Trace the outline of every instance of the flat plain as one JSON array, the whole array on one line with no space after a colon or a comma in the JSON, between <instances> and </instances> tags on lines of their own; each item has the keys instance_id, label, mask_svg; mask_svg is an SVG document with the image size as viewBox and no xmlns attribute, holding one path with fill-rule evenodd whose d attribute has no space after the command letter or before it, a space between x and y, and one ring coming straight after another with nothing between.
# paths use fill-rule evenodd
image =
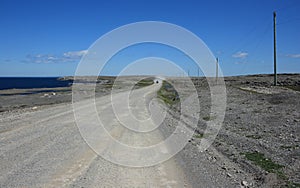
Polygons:
<instances>
[{"instance_id":1,"label":"flat plain","mask_svg":"<svg viewBox=\"0 0 300 188\"><path fill-rule=\"evenodd\" d=\"M272 86L272 75L258 75L225 77L227 97L227 104L224 122L212 146L202 153L198 148L205 135L206 123L213 119L209 112L211 104L210 90L205 78L191 78L197 90L200 104L199 115L199 121L194 135L180 152L170 160L152 167L132 168L117 165L107 161L97 154L89 147L81 136L75 122L72 106L72 88L22 89L0 90L0 112L1 166L0 187L96 187L147 187L151 186L160 187L254 187L300 187L300 150L299 146L300 124L300 74L280 74L278 86ZM180 115L180 101L185 98L173 99L174 95L167 95L157 105L163 105L168 112L166 118L157 131L164 137L170 135L177 126L176 122ZM96 99L100 113L105 115L108 128L114 125L113 117L110 117L111 108L108 104L111 90L114 81L113 77L101 77L96 87ZM138 100L146 101L144 106L140 104L140 108L147 108L149 102L155 98L162 99L160 85L154 85L141 84L137 89L134 99L139 104ZM111 133L124 142L151 144L156 136L148 141L138 136L131 140L132 134L122 128L114 128ZM126 78L123 83L115 86L121 91L115 95L122 95L126 90L126 86L132 78ZM182 78L169 78L167 82L182 82ZM186 86L182 83L182 90ZM189 91L185 90L187 96Z\"/></svg>"}]
</instances>

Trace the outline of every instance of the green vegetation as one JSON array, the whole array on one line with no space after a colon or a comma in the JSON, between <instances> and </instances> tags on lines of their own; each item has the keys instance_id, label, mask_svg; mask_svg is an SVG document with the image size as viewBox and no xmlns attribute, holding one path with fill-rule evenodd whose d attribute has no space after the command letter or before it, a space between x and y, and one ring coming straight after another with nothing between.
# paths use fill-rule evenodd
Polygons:
<instances>
[{"instance_id":1,"label":"green vegetation","mask_svg":"<svg viewBox=\"0 0 300 188\"><path fill-rule=\"evenodd\" d=\"M249 92L255 94L262 94L254 90L246 88L239 87L235 87L243 91Z\"/></svg>"},{"instance_id":2,"label":"green vegetation","mask_svg":"<svg viewBox=\"0 0 300 188\"><path fill-rule=\"evenodd\" d=\"M273 173L274 173L278 174L284 166L275 163L270 159L266 158L263 153L256 152L252 153L251 152L247 152L246 154L245 152L245 157L249 160L253 162L257 165L259 166L268 172Z\"/></svg>"},{"instance_id":3,"label":"green vegetation","mask_svg":"<svg viewBox=\"0 0 300 188\"><path fill-rule=\"evenodd\" d=\"M206 116L202 118L202 119L206 121L210 121L216 119L216 117L214 116Z\"/></svg>"},{"instance_id":4,"label":"green vegetation","mask_svg":"<svg viewBox=\"0 0 300 188\"><path fill-rule=\"evenodd\" d=\"M257 139L261 139L262 137L259 135L246 135L247 138Z\"/></svg>"},{"instance_id":5,"label":"green vegetation","mask_svg":"<svg viewBox=\"0 0 300 188\"><path fill-rule=\"evenodd\" d=\"M248 153L244 153L245 157L249 160L253 162L255 164L259 166L266 171L270 173L274 173L277 174L278 177L284 180L287 180L287 178L283 172L282 169L284 166L276 163L272 161L272 160L265 157L263 153L256 152L250 153L252 152L246 152Z\"/></svg>"},{"instance_id":6,"label":"green vegetation","mask_svg":"<svg viewBox=\"0 0 300 188\"><path fill-rule=\"evenodd\" d=\"M109 83L107 84L103 84L103 87L107 89L111 89L113 86L113 84Z\"/></svg>"},{"instance_id":7,"label":"green vegetation","mask_svg":"<svg viewBox=\"0 0 300 188\"><path fill-rule=\"evenodd\" d=\"M255 152L249 152L245 153L242 153L240 154L245 155L246 159L250 160L251 161L255 164L259 166L266 171L270 173L275 173L280 179L285 181L286 185L286 187L293 188L295 188L300 187L300 184L298 183L290 182L287 177L282 170L282 168L285 166L276 163L274 162L270 159L265 157L263 153Z\"/></svg>"},{"instance_id":8,"label":"green vegetation","mask_svg":"<svg viewBox=\"0 0 300 188\"><path fill-rule=\"evenodd\" d=\"M202 139L204 136L205 135L201 133L197 134L196 133L192 136L199 139Z\"/></svg>"},{"instance_id":9,"label":"green vegetation","mask_svg":"<svg viewBox=\"0 0 300 188\"><path fill-rule=\"evenodd\" d=\"M205 133L207 134L201 133L200 133L196 131L193 136L195 138L202 139L203 138L207 138L213 134L210 133Z\"/></svg>"},{"instance_id":10,"label":"green vegetation","mask_svg":"<svg viewBox=\"0 0 300 188\"><path fill-rule=\"evenodd\" d=\"M285 87L292 90L296 91L300 91L300 86L283 86Z\"/></svg>"},{"instance_id":11,"label":"green vegetation","mask_svg":"<svg viewBox=\"0 0 300 188\"><path fill-rule=\"evenodd\" d=\"M160 98L165 103L169 105L173 105L179 102L180 102L179 96L177 92L173 86L168 82L167 81L163 81L162 86L158 91L157 94L158 98Z\"/></svg>"},{"instance_id":12,"label":"green vegetation","mask_svg":"<svg viewBox=\"0 0 300 188\"><path fill-rule=\"evenodd\" d=\"M298 183L288 182L287 185L288 188L300 188L300 184Z\"/></svg>"},{"instance_id":13,"label":"green vegetation","mask_svg":"<svg viewBox=\"0 0 300 188\"><path fill-rule=\"evenodd\" d=\"M144 79L143 79L139 81L137 81L139 82L135 84L135 87L141 88L139 87L144 87L154 84L154 78L146 78Z\"/></svg>"}]
</instances>

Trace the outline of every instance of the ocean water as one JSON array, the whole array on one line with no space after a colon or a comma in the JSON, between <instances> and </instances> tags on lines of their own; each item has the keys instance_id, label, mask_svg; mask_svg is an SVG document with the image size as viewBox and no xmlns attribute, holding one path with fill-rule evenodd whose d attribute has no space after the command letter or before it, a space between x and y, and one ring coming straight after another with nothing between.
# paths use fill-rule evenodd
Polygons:
<instances>
[{"instance_id":1,"label":"ocean water","mask_svg":"<svg viewBox=\"0 0 300 188\"><path fill-rule=\"evenodd\" d=\"M58 77L0 77L0 90L7 89L13 89L13 88L17 89L21 89L40 88L45 88L62 87L66 87L71 85L72 83L72 81L58 80Z\"/></svg>"}]
</instances>

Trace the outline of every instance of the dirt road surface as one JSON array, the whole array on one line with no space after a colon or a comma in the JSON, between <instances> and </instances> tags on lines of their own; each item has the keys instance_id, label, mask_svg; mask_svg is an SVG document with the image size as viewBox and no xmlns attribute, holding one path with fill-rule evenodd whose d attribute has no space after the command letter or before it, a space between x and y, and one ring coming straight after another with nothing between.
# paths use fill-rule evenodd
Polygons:
<instances>
[{"instance_id":1,"label":"dirt road surface","mask_svg":"<svg viewBox=\"0 0 300 188\"><path fill-rule=\"evenodd\" d=\"M76 182L80 176L84 176L90 180L86 182L85 186L92 187L188 187L189 185L185 175L176 162L172 159L162 164L153 167L141 168L133 168L117 165L105 160L97 155L86 143L81 136L75 122L73 111L71 104L63 104L52 107L17 115L12 114L1 121L1 168L0 187L52 187L77 186ZM150 145L154 142L158 142L161 137L157 131L151 137L146 139L141 136L136 136L130 131L119 124L117 119L113 115L113 110L109 100L111 96L107 96L96 99L96 103L103 122L111 135L122 142L129 142L135 145ZM148 94L155 93L160 86L156 85L150 87L144 88L135 93L133 104L137 102L135 111L139 113L139 117L147 116L147 104L137 100L147 98ZM85 115L86 119L83 121L90 122L89 115L88 106L92 105L94 101L85 101L81 110ZM103 151L109 152L117 149L113 143L100 143L103 147ZM117 97L123 96L127 92L119 93Z\"/></svg>"},{"instance_id":2,"label":"dirt road surface","mask_svg":"<svg viewBox=\"0 0 300 188\"><path fill-rule=\"evenodd\" d=\"M132 162L137 161L141 164L145 159L136 161L134 153L126 153L114 143L104 139L103 142L96 142L97 153L91 149L80 133L76 123L72 106L70 88L66 88L68 92L56 92L55 96L49 93L46 101L44 93L35 93L28 95L21 95L11 90L1 91L1 101L2 111L0 115L0 187L278 187L286 185L298 185L299 179L299 129L299 75L280 75L281 86L275 87L270 86L272 76L266 75L255 75L226 78L226 82L228 102L225 119L222 128L212 146L204 152L199 151L199 146L204 136L203 132L209 119L210 99L209 89L204 80L198 78L193 81L197 89L201 106L200 119L195 133L183 149L172 158L164 162L150 167L136 168L119 165L106 159L121 155L120 159L127 159ZM113 138L126 145L137 147L143 147L156 144L173 133L180 114L177 108L164 106L163 101L157 101L156 93L160 85L154 85L131 91L127 91L114 94L117 108L113 110L111 103L111 95L104 95L109 93L109 85L104 85L101 90L96 91L96 109L105 128ZM125 122L130 113L134 114L136 119L143 120L150 118L149 105L165 108L166 117L157 129L150 133L138 134L128 129L116 118L114 110L120 111L118 118ZM88 131L95 136L100 127L91 112L92 101L86 100L78 103L81 116L76 120L97 127ZM271 161L273 166L266 168L256 163L251 157L263 154L266 162ZM140 131L154 128L152 124L146 122L133 126ZM130 93L129 112L121 102ZM181 90L186 88L183 82ZM280 169L274 169L279 163ZM189 124L188 118L184 124ZM169 149L166 145L165 152Z\"/></svg>"}]
</instances>

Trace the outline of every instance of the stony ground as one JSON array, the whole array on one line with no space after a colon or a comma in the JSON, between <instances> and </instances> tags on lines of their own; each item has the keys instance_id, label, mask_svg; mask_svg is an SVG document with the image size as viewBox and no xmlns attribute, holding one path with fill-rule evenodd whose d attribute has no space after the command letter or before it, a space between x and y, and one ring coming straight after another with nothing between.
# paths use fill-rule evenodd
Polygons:
<instances>
[{"instance_id":1,"label":"stony ground","mask_svg":"<svg viewBox=\"0 0 300 188\"><path fill-rule=\"evenodd\" d=\"M276 87L272 86L273 81L273 77L269 75L261 75L237 77L225 77L227 93L227 106L225 118L223 125L213 145L216 150L247 172L254 176L254 186L277 187L281 186L300 187L300 145L299 141L300 137L300 74L290 75L279 75L278 79L279 83ZM209 89L203 79L193 79L198 91L200 102L203 107L200 113L203 121L210 121L207 117L210 105ZM200 135L205 127L205 123L200 121L198 128ZM238 171L234 175L239 176ZM229 170L226 166L224 170ZM218 160L213 157L212 160ZM196 138L194 142L198 142Z\"/></svg>"},{"instance_id":2,"label":"stony ground","mask_svg":"<svg viewBox=\"0 0 300 188\"><path fill-rule=\"evenodd\" d=\"M210 105L210 92L206 80L202 78L192 78L198 92L201 109L199 113L200 119L194 136L187 145L175 158L190 180L192 186L197 187L201 184L219 187L215 185L230 185L234 187L300 187L300 181L300 145L299 141L300 129L300 74L286 74L278 76L279 86L272 86L273 80L272 76L268 75L239 76L235 77L226 77L227 103L226 113L223 125L213 145L206 152L200 152L198 147L203 139L206 123L214 117L209 117ZM70 103L72 95L71 88L50 88L46 89L12 90L0 90L0 105L1 117L19 117L19 121L29 113L42 109L46 110L60 103ZM179 113L178 103L174 103L169 110L169 114L164 122L162 131L170 134L176 125L173 119L178 119ZM96 89L96 95L101 96L109 93L112 85L113 77L107 81L99 82ZM79 186L81 181L88 181L88 176L76 181ZM0 133L7 133L8 129L1 129ZM180 77L174 80L180 83ZM7 123L10 119L2 119ZM17 116L11 114L18 114Z\"/></svg>"}]
</instances>

